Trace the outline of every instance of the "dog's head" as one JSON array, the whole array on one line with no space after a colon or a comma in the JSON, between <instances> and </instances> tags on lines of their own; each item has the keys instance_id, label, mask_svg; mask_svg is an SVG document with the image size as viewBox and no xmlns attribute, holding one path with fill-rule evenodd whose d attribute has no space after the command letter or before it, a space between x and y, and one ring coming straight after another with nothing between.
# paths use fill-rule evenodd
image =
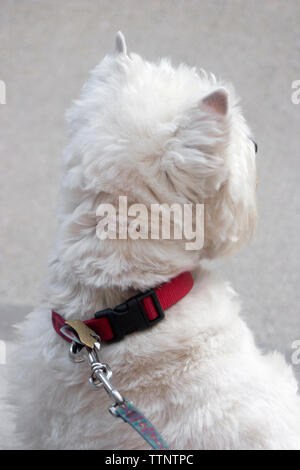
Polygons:
<instances>
[{"instance_id":1,"label":"dog's head","mask_svg":"<svg viewBox=\"0 0 300 470\"><path fill-rule=\"evenodd\" d=\"M105 57L93 71L78 100L68 114L70 139L64 157L63 195L61 217L69 241L75 238L77 245L76 250L64 243L77 270L90 268L89 279L109 278L115 281L124 273L130 280L133 269L139 273L139 278L147 279L147 273L166 273L172 275L195 266L201 257L213 258L230 252L248 239L254 229L256 217L256 181L255 150L250 131L241 113L232 86L216 80L214 76L184 65L174 68L169 61L164 59L157 63L149 63L136 54L128 54L123 36L118 33L115 54ZM204 203L205 211L204 247L196 253L184 251L184 243L179 241L153 240L115 240L99 241L96 236L96 206L102 202L116 203L119 195L127 195L129 203L142 203L148 206L152 203Z\"/></svg>"}]
</instances>

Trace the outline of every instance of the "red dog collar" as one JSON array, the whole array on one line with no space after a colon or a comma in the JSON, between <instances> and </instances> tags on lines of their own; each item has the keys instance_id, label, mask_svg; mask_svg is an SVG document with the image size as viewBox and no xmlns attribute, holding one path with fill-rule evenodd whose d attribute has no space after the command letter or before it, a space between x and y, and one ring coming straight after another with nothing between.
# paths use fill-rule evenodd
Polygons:
<instances>
[{"instance_id":1,"label":"red dog collar","mask_svg":"<svg viewBox=\"0 0 300 470\"><path fill-rule=\"evenodd\" d=\"M120 341L125 335L151 327L164 318L164 311L176 303L189 293L193 286L193 279L190 272L185 272L170 281L165 283L154 289L152 289L143 294L136 295L124 303L112 309L109 308L95 313L95 317L83 322L89 327L100 337L102 341ZM66 324L64 318L56 312L52 311L52 321L55 331L63 338L67 341L72 342L69 338L65 336L61 330Z\"/></svg>"}]
</instances>

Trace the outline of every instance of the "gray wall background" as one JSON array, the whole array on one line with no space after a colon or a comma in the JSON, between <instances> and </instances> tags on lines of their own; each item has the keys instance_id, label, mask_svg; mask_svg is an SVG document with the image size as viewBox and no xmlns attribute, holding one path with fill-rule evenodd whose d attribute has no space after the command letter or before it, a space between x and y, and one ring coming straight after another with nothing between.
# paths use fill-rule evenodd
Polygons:
<instances>
[{"instance_id":1,"label":"gray wall background","mask_svg":"<svg viewBox=\"0 0 300 470\"><path fill-rule=\"evenodd\" d=\"M0 1L0 79L7 83L7 105L0 105L1 210L0 219L1 242L0 339L13 340L12 324L23 317L38 300L40 284L46 269L47 258L56 227L55 213L60 172L60 160L65 141L64 112L77 95L91 68L109 51L113 49L115 32L121 29L126 36L129 49L154 60L161 56L171 56L175 63L184 62L204 68L232 81L242 99L241 103L259 145L258 164L260 184L258 191L259 222L257 235L253 243L232 258L215 262L215 268L221 270L240 294L244 305L243 314L254 331L258 342L266 350L277 348L283 351L290 361L292 340L300 339L299 303L299 254L300 202L299 177L300 161L299 148L300 106L291 103L291 82L300 78L299 58L300 46L300 0L262 0L47 0ZM300 375L300 365L295 370Z\"/></svg>"}]
</instances>

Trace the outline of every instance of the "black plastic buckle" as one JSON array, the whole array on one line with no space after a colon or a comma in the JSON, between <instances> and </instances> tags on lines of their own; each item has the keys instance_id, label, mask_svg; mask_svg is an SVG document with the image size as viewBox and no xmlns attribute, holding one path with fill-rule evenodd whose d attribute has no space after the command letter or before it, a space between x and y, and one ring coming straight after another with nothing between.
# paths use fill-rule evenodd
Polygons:
<instances>
[{"instance_id":1,"label":"black plastic buckle","mask_svg":"<svg viewBox=\"0 0 300 470\"><path fill-rule=\"evenodd\" d=\"M124 338L125 335L146 329L155 325L165 317L164 311L157 297L155 290L153 289L144 294L140 294L129 299L129 300L113 309L107 308L109 309L102 310L95 313L95 319L107 317L115 337L110 341L118 341ZM142 301L147 297L151 297L152 300L158 315L154 320L149 320Z\"/></svg>"}]
</instances>

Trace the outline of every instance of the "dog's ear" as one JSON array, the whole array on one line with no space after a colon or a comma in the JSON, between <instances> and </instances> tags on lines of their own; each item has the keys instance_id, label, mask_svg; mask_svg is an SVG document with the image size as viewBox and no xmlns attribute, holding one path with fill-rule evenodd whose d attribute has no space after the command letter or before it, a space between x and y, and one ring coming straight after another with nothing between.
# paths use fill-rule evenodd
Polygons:
<instances>
[{"instance_id":1,"label":"dog's ear","mask_svg":"<svg viewBox=\"0 0 300 470\"><path fill-rule=\"evenodd\" d=\"M175 138L171 140L166 160L166 172L177 193L182 194L190 201L202 202L215 195L228 176L228 170L226 166L224 156L228 145L230 133L230 119L228 119L229 103L229 94L225 88L217 88L205 95L188 110L182 122L178 127Z\"/></svg>"},{"instance_id":2,"label":"dog's ear","mask_svg":"<svg viewBox=\"0 0 300 470\"><path fill-rule=\"evenodd\" d=\"M216 90L215 90L206 96L202 99L201 104L203 104L208 111L211 111L216 114L220 116L226 116L226 115L228 111L228 96L227 92L224 88L220 88Z\"/></svg>"},{"instance_id":3,"label":"dog's ear","mask_svg":"<svg viewBox=\"0 0 300 470\"><path fill-rule=\"evenodd\" d=\"M118 31L116 35L115 44L115 48L117 53L127 55L127 49L125 37L121 31Z\"/></svg>"}]
</instances>

